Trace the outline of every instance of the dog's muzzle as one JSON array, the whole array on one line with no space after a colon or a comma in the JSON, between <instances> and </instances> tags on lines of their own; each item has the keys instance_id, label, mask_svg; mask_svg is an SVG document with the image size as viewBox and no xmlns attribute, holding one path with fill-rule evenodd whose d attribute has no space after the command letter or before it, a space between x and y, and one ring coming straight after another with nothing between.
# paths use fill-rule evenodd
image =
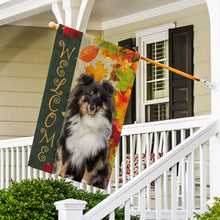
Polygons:
<instances>
[{"instance_id":1,"label":"dog's muzzle","mask_svg":"<svg viewBox=\"0 0 220 220\"><path fill-rule=\"evenodd\" d=\"M88 108L88 113L92 115L94 115L96 113L96 109L95 105L89 105Z\"/></svg>"}]
</instances>

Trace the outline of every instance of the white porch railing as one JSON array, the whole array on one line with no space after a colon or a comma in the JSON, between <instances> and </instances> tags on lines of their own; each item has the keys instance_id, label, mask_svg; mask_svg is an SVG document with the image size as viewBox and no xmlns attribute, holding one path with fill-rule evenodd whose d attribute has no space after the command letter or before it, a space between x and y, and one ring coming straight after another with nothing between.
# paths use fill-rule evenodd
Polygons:
<instances>
[{"instance_id":1,"label":"white porch railing","mask_svg":"<svg viewBox=\"0 0 220 220\"><path fill-rule=\"evenodd\" d=\"M210 120L210 116L195 117L131 125L127 125L123 127L121 141L115 160L115 164L108 188L105 192L111 194L116 191L121 190L127 182L130 183L134 178L137 173L141 173L147 166L147 170L153 167L160 168L162 161L166 158L168 153L176 151L176 146L186 138L193 135L195 131L207 124ZM184 219L186 208L188 204L187 199L187 193L189 189L187 184L188 178L187 172L191 170L192 206L192 210L204 211L207 208L205 202L209 195L207 188L209 185L209 166L208 153L209 149L208 142L209 137L207 137L201 146L197 145L195 150L191 150L191 156L186 158L183 155L173 166L167 167L161 176L155 170L152 180L143 185L144 189L131 195L126 207L130 204L132 214L140 214L140 210L144 210L142 206L143 202L146 203L146 212L148 219L155 219L156 210L160 209L164 219L171 219L171 208L177 210L174 214L178 217L172 219ZM43 178L54 177L54 176L32 168L27 166L33 137L27 138L0 141L0 189L10 186L10 179L17 181L28 178L30 179L39 177ZM88 191L97 191L97 189L83 184L77 186ZM172 199L176 194L176 200ZM157 201L161 197L161 203ZM185 168L190 165L190 169ZM173 157L169 160L173 161ZM190 163L188 158L191 158ZM115 214L110 214L111 217Z\"/></svg>"},{"instance_id":2,"label":"white porch railing","mask_svg":"<svg viewBox=\"0 0 220 220\"><path fill-rule=\"evenodd\" d=\"M78 219L89 220L99 220L108 215L110 220L115 220L115 215L114 210L123 204L125 208L125 220L130 219L130 214L132 214L131 203L131 198L139 192L140 196L139 211L137 212L140 216L140 220L151 219L172 219L172 220L193 218L193 211L195 211L195 173L194 175L195 168L193 165L195 155L195 151L198 147L201 151L201 156L200 163L201 161L200 176L200 211L205 209L207 198L207 181L208 171L206 167L207 161L207 141L219 131L219 125L217 121L213 120L197 131L174 148L141 173L108 197L106 199L84 215L81 214ZM178 210L177 204L178 200L177 193L177 183L176 179L177 167L177 163L183 160L185 161L184 168L186 175L185 183L186 187L185 198L185 204L182 203L182 209ZM170 170L171 170L171 208L166 208L162 207L162 191L164 174ZM155 211L149 210L148 207L148 203L147 192L149 185L152 181L155 181ZM73 211L71 216L67 214L74 209L67 209L64 216L60 216L60 220L68 220L75 219ZM59 210L64 207L66 200L54 203ZM74 202L79 205L81 204L81 211L83 210L82 201L76 202L78 201L69 201L67 202L75 208L76 206L70 203ZM166 214L167 215L163 215L163 209Z\"/></svg>"}]
</instances>

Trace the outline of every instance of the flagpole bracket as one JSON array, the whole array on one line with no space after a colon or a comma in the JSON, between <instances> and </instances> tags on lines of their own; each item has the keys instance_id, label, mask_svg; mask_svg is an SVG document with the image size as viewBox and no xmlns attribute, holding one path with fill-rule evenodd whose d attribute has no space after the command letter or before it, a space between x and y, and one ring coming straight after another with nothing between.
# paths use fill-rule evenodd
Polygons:
<instances>
[{"instance_id":1,"label":"flagpole bracket","mask_svg":"<svg viewBox=\"0 0 220 220\"><path fill-rule=\"evenodd\" d=\"M199 82L206 85L207 86L211 89L215 89L215 83L211 82L207 82L209 81L202 79L201 78Z\"/></svg>"}]
</instances>

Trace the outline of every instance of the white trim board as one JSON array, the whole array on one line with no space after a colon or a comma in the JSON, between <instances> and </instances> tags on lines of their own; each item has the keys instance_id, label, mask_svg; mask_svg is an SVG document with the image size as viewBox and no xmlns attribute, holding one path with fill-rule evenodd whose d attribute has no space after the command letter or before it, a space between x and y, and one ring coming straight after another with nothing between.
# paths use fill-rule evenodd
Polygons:
<instances>
[{"instance_id":1,"label":"white trim board","mask_svg":"<svg viewBox=\"0 0 220 220\"><path fill-rule=\"evenodd\" d=\"M132 14L128 16L123 17L116 19L104 22L102 22L102 30L105 30L127 24L132 23L135 21L140 21L146 19L169 13L179 10L191 7L202 4L206 3L206 0L183 0L175 3L170 4L160 7L149 10L144 11L139 13Z\"/></svg>"}]
</instances>

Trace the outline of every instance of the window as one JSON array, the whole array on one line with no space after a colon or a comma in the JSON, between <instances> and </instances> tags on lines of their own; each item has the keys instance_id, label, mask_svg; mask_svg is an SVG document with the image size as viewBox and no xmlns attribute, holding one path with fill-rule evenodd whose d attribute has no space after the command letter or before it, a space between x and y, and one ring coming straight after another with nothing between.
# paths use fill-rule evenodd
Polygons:
<instances>
[{"instance_id":1,"label":"window","mask_svg":"<svg viewBox=\"0 0 220 220\"><path fill-rule=\"evenodd\" d=\"M140 66L138 76L139 80L137 80L137 88L139 88L139 94L136 100L138 104L137 108L138 116L138 122L146 122L153 121L164 120L169 118L169 71L165 69L150 63L143 61ZM169 24L147 29L136 33L138 47L141 54L142 55L156 61L169 66L169 59L168 30L170 28L174 28L174 24Z\"/></svg>"}]
</instances>

